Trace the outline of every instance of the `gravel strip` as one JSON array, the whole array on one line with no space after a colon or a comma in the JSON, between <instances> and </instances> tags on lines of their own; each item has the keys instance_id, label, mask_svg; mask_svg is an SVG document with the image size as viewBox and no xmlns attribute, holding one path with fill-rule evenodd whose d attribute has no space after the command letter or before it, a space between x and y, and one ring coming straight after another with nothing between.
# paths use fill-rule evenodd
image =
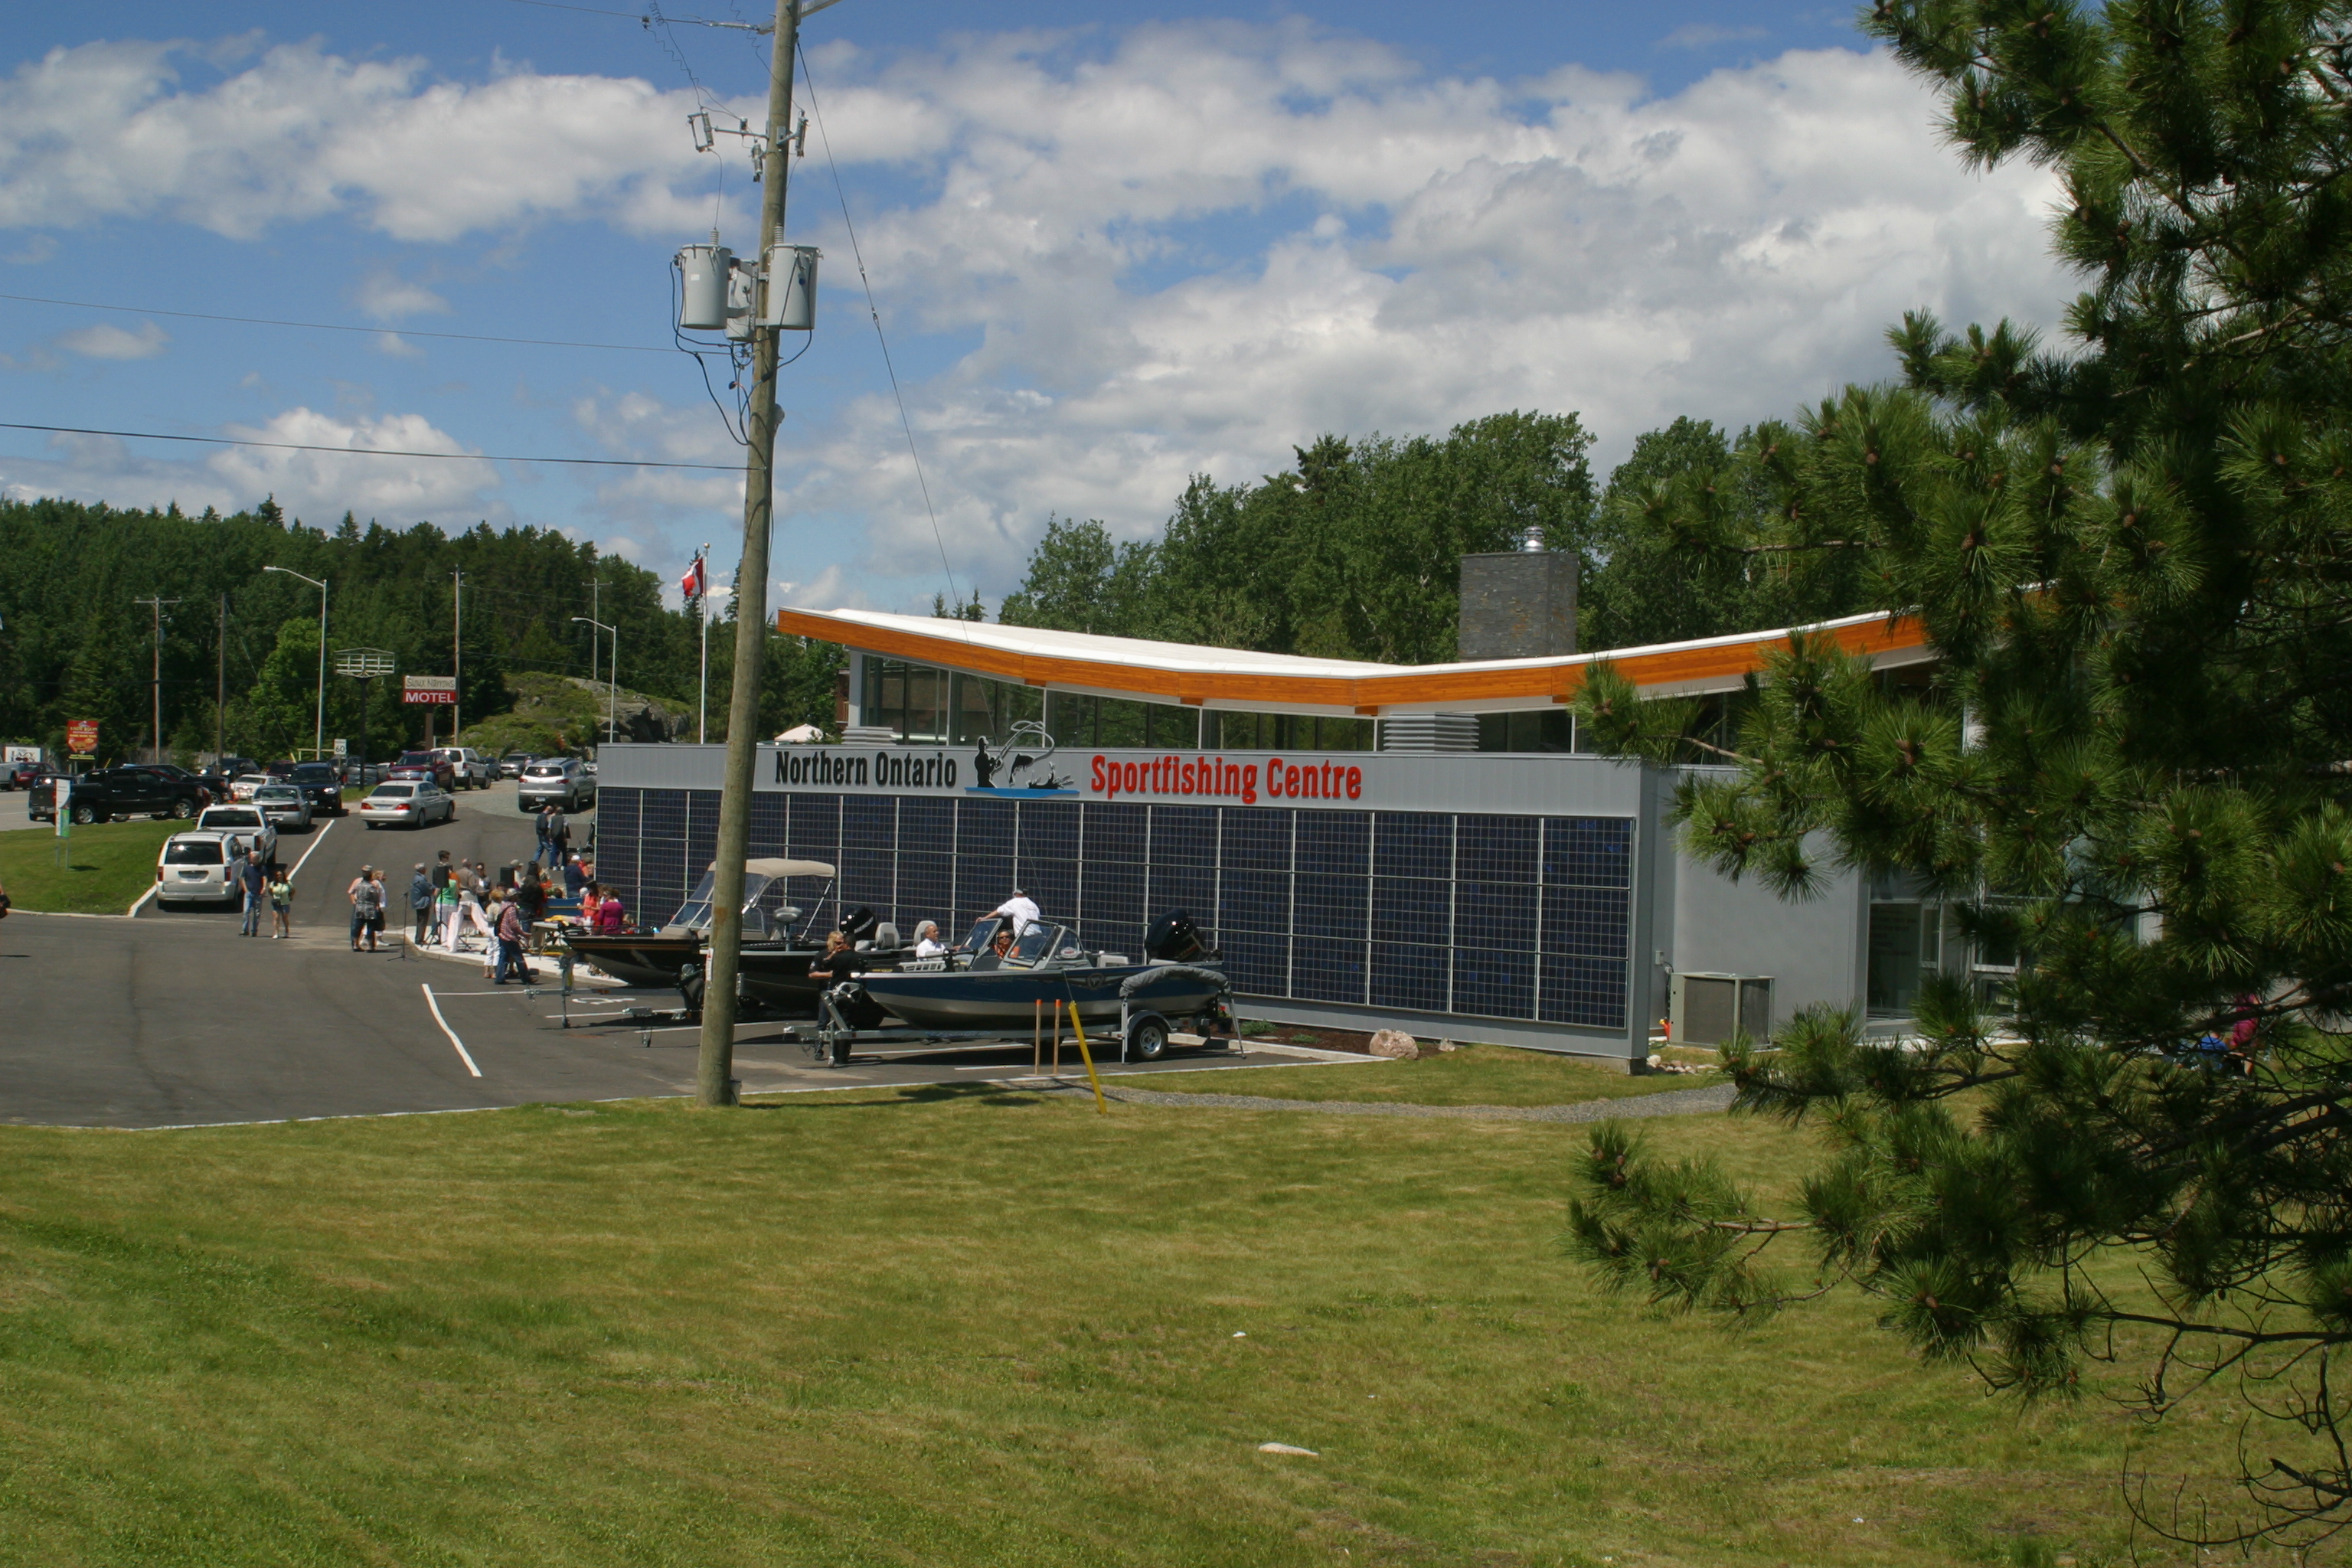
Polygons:
<instances>
[{"instance_id":1,"label":"gravel strip","mask_svg":"<svg viewBox=\"0 0 2352 1568\"><path fill-rule=\"evenodd\" d=\"M1496 1120L1570 1123L1727 1110L1735 1095L1732 1084L1723 1084L1620 1099L1558 1105L1526 1107L1482 1105L1438 1106L1408 1103L1298 1100L1242 1094L1180 1093L1105 1086L1105 1097L1125 1102L1163 1106L1298 1111L1381 1117ZM1063 1085L1066 1091L1088 1093L1084 1085Z\"/></svg>"}]
</instances>

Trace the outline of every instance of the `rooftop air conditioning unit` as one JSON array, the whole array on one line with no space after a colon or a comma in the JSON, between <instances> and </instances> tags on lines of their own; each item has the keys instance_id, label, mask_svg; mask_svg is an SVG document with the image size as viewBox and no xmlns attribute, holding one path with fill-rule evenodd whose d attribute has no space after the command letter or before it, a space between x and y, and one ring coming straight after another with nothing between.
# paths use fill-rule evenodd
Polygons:
<instances>
[{"instance_id":1,"label":"rooftop air conditioning unit","mask_svg":"<svg viewBox=\"0 0 2352 1568\"><path fill-rule=\"evenodd\" d=\"M1772 1024L1772 976L1676 972L1673 976L1670 1005L1671 1038L1675 1045L1718 1046L1738 1033L1759 1044L1769 1038Z\"/></svg>"}]
</instances>

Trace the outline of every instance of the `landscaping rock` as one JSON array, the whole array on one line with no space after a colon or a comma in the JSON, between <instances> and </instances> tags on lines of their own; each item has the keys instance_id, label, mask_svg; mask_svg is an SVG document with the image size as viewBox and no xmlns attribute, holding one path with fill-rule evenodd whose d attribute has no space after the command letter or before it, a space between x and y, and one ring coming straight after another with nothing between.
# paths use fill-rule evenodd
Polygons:
<instances>
[{"instance_id":1,"label":"landscaping rock","mask_svg":"<svg viewBox=\"0 0 2352 1568\"><path fill-rule=\"evenodd\" d=\"M1368 1046L1369 1053L1374 1056L1397 1059L1416 1059L1420 1053L1418 1045L1413 1037L1398 1030L1381 1029L1371 1035Z\"/></svg>"}]
</instances>

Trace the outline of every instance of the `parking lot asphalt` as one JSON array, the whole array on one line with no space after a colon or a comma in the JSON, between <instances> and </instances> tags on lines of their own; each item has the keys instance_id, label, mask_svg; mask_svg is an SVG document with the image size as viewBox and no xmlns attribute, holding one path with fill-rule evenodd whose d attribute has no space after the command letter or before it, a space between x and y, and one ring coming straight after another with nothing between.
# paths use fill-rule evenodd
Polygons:
<instances>
[{"instance_id":1,"label":"parking lot asphalt","mask_svg":"<svg viewBox=\"0 0 2352 1568\"><path fill-rule=\"evenodd\" d=\"M410 953L397 942L373 955L349 951L345 889L363 862L383 868L397 917L414 866L443 849L495 865L532 856L532 817L516 809L512 783L460 795L457 820L429 828L367 830L351 816L282 836L280 860L300 865L292 941L241 937L237 913L208 906L143 909L139 919L16 915L0 923L0 1122L133 1128L443 1110L693 1092L698 1033L693 1026L636 1025L617 1018L623 1006L677 1007L676 994L583 989L572 1000L572 1028L565 1030L551 963L538 994L486 984L478 962ZM991 1081L1029 1074L1029 1048L817 1065L773 1023L740 1028L735 1067L746 1094L887 1085ZM1295 1063L1297 1058L1255 1051L1122 1066L1098 1061L1105 1075ZM1076 1050L1065 1045L1065 1071L1079 1075ZM583 839L593 814L574 818L575 839Z\"/></svg>"}]
</instances>

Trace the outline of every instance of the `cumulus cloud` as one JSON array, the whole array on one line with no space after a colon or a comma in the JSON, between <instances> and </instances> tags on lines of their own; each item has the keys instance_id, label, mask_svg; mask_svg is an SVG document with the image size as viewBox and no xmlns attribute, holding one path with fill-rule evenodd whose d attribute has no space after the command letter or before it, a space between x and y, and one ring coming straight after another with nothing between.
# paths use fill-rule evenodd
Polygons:
<instances>
[{"instance_id":1,"label":"cumulus cloud","mask_svg":"<svg viewBox=\"0 0 2352 1568\"><path fill-rule=\"evenodd\" d=\"M2071 289L2046 251L2042 224L2054 187L2044 171L1965 172L1936 133L1933 98L1883 54L1803 52L1710 76L1671 96L1645 97L1638 81L1569 69L1535 83L1429 78L1383 49L1297 27L1138 28L1105 57L1066 58L1021 37L971 39L952 53L858 72L845 58L820 83L836 151L886 158L929 182L928 195L864 222L866 255L896 325L978 335L979 347L912 395L941 524L935 538L891 406L871 399L845 405L793 486L800 508L870 521L869 570L924 599L940 576L939 547L992 594L1007 587L1049 510L1102 517L1131 536L1155 527L1191 473L1253 479L1321 431L1420 433L1512 406L1578 410L1600 437L1603 469L1641 432L1685 413L1738 426L1890 369L1881 334L1907 308L2048 322ZM1256 229L1255 249L1231 254L1228 225Z\"/></svg>"},{"instance_id":2,"label":"cumulus cloud","mask_svg":"<svg viewBox=\"0 0 2352 1568\"><path fill-rule=\"evenodd\" d=\"M658 91L641 79L506 71L477 84L431 79L422 60L349 60L310 44L278 46L209 88L184 89L180 67L197 57L173 44L131 41L56 48L0 83L0 226L71 227L110 217L163 217L246 238L278 224L343 212L397 239L436 242L541 217L598 216L636 232L672 232L708 214L707 199L674 189L707 190L715 169L695 156L682 126L691 95Z\"/></svg>"},{"instance_id":3,"label":"cumulus cloud","mask_svg":"<svg viewBox=\"0 0 2352 1568\"><path fill-rule=\"evenodd\" d=\"M135 329L126 329L108 322L62 333L55 341L61 347L84 357L113 361L133 361L152 358L163 353L170 340L168 334L152 321L142 321Z\"/></svg>"},{"instance_id":4,"label":"cumulus cloud","mask_svg":"<svg viewBox=\"0 0 2352 1568\"><path fill-rule=\"evenodd\" d=\"M466 447L419 414L398 414L348 419L304 407L283 410L263 426L225 426L225 433L236 439L331 449L288 451L257 446L227 448L207 459L206 468L234 494L249 498L273 493L289 510L320 514L345 510L396 527L422 520L484 516L484 500L501 484L495 464L468 454ZM370 453L465 453L457 458L363 455Z\"/></svg>"}]
</instances>

